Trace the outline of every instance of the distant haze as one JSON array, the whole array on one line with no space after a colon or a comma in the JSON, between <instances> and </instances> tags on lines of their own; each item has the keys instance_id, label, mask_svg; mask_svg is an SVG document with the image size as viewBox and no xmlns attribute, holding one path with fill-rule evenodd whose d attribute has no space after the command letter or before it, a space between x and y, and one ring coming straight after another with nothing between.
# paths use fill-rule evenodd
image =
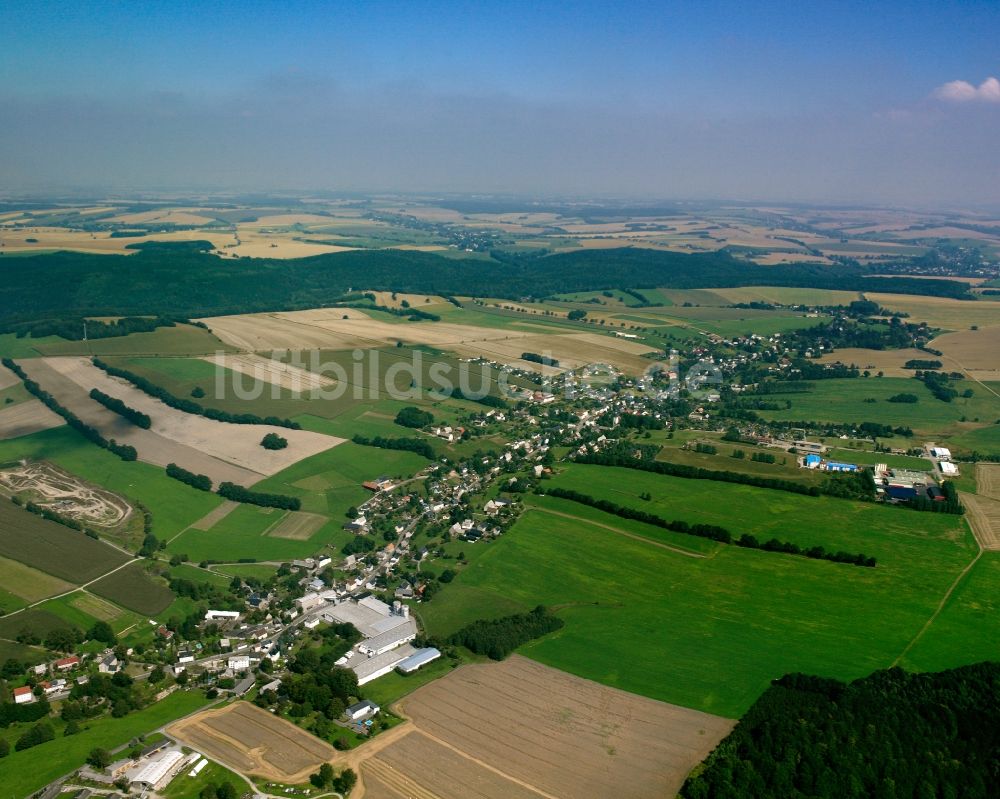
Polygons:
<instances>
[{"instance_id":1,"label":"distant haze","mask_svg":"<svg viewBox=\"0 0 1000 799\"><path fill-rule=\"evenodd\" d=\"M0 38L0 191L32 193L79 188L98 190L390 190L881 203L929 206L1000 205L1000 5L995 2L836 4L612 3L239 3L219 4L33 3L7 2Z\"/></svg>"}]
</instances>

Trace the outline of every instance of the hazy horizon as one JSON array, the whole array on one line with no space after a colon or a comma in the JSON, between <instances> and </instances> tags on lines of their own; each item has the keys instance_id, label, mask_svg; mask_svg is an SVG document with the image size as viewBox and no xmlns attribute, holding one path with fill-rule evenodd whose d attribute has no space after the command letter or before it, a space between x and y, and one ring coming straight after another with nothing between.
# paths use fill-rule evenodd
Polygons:
<instances>
[{"instance_id":1,"label":"hazy horizon","mask_svg":"<svg viewBox=\"0 0 1000 799\"><path fill-rule=\"evenodd\" d=\"M452 4L217 4L210 9L184 4L58 4L10 2L0 34L1 184L7 193L151 191L480 193L552 197L607 197L957 207L1000 206L1000 67L996 50L1000 5L974 2L932 8L924 3L800 5L773 3L752 10L728 3L541 6L514 3L485 7Z\"/></svg>"}]
</instances>

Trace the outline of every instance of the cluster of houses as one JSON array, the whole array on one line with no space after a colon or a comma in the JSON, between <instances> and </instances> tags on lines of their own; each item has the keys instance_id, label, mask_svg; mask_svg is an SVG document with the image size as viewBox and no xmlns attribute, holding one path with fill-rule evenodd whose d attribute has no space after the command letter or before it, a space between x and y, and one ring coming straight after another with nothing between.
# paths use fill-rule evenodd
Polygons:
<instances>
[{"instance_id":1,"label":"cluster of houses","mask_svg":"<svg viewBox=\"0 0 1000 799\"><path fill-rule=\"evenodd\" d=\"M32 667L31 673L36 677L50 677L36 682L34 687L27 685L12 689L12 697L15 704L31 704L41 697L53 700L65 698L72 688L72 681L83 686L89 681L89 675L81 674L72 679L71 674L83 665L80 657L74 654L51 662L38 664ZM108 649L95 657L99 673L112 674L117 673L121 668L121 663L112 650Z\"/></svg>"}]
</instances>

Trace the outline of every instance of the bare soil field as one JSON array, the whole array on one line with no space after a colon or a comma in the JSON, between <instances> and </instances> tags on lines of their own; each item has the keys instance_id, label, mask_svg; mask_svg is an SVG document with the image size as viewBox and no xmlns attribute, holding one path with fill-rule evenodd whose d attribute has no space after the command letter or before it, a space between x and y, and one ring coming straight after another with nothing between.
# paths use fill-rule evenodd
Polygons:
<instances>
[{"instance_id":1,"label":"bare soil field","mask_svg":"<svg viewBox=\"0 0 1000 799\"><path fill-rule=\"evenodd\" d=\"M301 432L255 425L228 425L172 410L122 381L113 380L82 358L55 358L55 362L83 361L77 368L90 371L77 372L76 377L85 383L76 382L44 359L25 360L20 363L27 374L86 423L96 428L106 437L135 447L140 460L160 466L173 462L193 472L207 475L216 482L227 481L249 486L263 478L266 474L258 469L270 462L265 458L252 462L253 470L230 458L241 455L244 463L255 449L265 452L259 443L264 434L272 429L290 440L288 433ZM139 409L141 404L155 421L152 430L142 430L89 398L90 387L97 387ZM299 453L295 460L313 453Z\"/></svg>"},{"instance_id":2,"label":"bare soil field","mask_svg":"<svg viewBox=\"0 0 1000 799\"><path fill-rule=\"evenodd\" d=\"M20 379L12 371L1 365L0 366L0 391L4 390L20 383Z\"/></svg>"},{"instance_id":3,"label":"bare soil field","mask_svg":"<svg viewBox=\"0 0 1000 799\"><path fill-rule=\"evenodd\" d=\"M979 380L993 380L1000 374L1000 303L995 303L997 309L993 326L982 326L977 330L966 329L941 335L934 339L929 346L940 351L963 370L970 372Z\"/></svg>"},{"instance_id":4,"label":"bare soil field","mask_svg":"<svg viewBox=\"0 0 1000 799\"><path fill-rule=\"evenodd\" d=\"M271 537L302 541L307 540L319 530L327 520L322 516L318 514L296 511L292 511L287 514L265 533Z\"/></svg>"},{"instance_id":5,"label":"bare soil field","mask_svg":"<svg viewBox=\"0 0 1000 799\"><path fill-rule=\"evenodd\" d=\"M1000 302L987 300L967 301L941 297L873 293L866 296L870 299L891 310L903 311L911 315L910 321L927 321L931 326L954 331L967 331L972 324L982 327L1000 324Z\"/></svg>"},{"instance_id":6,"label":"bare soil field","mask_svg":"<svg viewBox=\"0 0 1000 799\"><path fill-rule=\"evenodd\" d=\"M968 494L960 491L960 498L966 509L967 519L980 546L985 550L996 551L1000 550L1000 500L976 494Z\"/></svg>"},{"instance_id":7,"label":"bare soil field","mask_svg":"<svg viewBox=\"0 0 1000 799\"><path fill-rule=\"evenodd\" d=\"M12 439L31 434L62 425L65 421L35 398L0 409L0 440Z\"/></svg>"},{"instance_id":8,"label":"bare soil field","mask_svg":"<svg viewBox=\"0 0 1000 799\"><path fill-rule=\"evenodd\" d=\"M124 426L116 424L106 435L136 446L142 459L159 464L164 459L148 449L150 435L192 449L211 459L259 475L271 475L305 458L343 443L343 439L312 432L265 425L244 425L219 422L171 408L123 380L111 377L84 358L77 357L43 358L43 363L37 370L41 375L43 366L77 386L77 394L69 394L70 407L82 417L85 411L106 410L86 395L94 387L124 401L126 405L149 415L153 421L151 430L140 430L112 413ZM259 445L262 437L271 431L288 440L288 447L281 450L266 450ZM36 369L36 361L25 362L31 370ZM46 379L40 379L40 383L47 388Z\"/></svg>"},{"instance_id":9,"label":"bare soil field","mask_svg":"<svg viewBox=\"0 0 1000 799\"><path fill-rule=\"evenodd\" d=\"M291 723L247 702L237 702L219 709L207 710L174 723L167 728L168 733L188 745L242 773L258 775L267 779L292 784L306 781L322 762L334 761L338 753L333 747Z\"/></svg>"},{"instance_id":10,"label":"bare soil field","mask_svg":"<svg viewBox=\"0 0 1000 799\"><path fill-rule=\"evenodd\" d=\"M320 375L298 367L256 354L220 354L205 356L203 360L272 385L276 385L298 394L334 385L336 381L325 375Z\"/></svg>"},{"instance_id":11,"label":"bare soil field","mask_svg":"<svg viewBox=\"0 0 1000 799\"><path fill-rule=\"evenodd\" d=\"M925 352L912 348L896 350L875 350L860 348L842 348L822 356L818 361L823 364L840 362L849 365L854 365L863 370L868 369L874 374L881 370L887 377L911 377L915 374L914 370L902 368L906 362L913 359L926 360L934 357Z\"/></svg>"},{"instance_id":12,"label":"bare soil field","mask_svg":"<svg viewBox=\"0 0 1000 799\"><path fill-rule=\"evenodd\" d=\"M0 486L13 494L21 495L41 506L90 526L113 528L125 523L133 513L133 508L125 499L104 489L89 485L76 476L48 463L36 462L0 471Z\"/></svg>"},{"instance_id":13,"label":"bare soil field","mask_svg":"<svg viewBox=\"0 0 1000 799\"><path fill-rule=\"evenodd\" d=\"M390 346L401 340L449 349L453 344L517 338L527 334L510 331L442 322L394 323L374 319L355 309L337 308L267 314L254 314L206 318L202 319L220 339L243 351L254 352L277 350L328 349L337 350Z\"/></svg>"},{"instance_id":14,"label":"bare soil field","mask_svg":"<svg viewBox=\"0 0 1000 799\"><path fill-rule=\"evenodd\" d=\"M552 357L559 361L559 369L575 369L592 363L606 363L630 374L641 374L652 364L652 360L642 357L643 353L652 352L652 347L635 342L592 333L575 333L569 334L527 335L520 338L456 344L450 348L460 355L471 357L481 356L522 368L538 371L539 365L520 358L525 351Z\"/></svg>"},{"instance_id":15,"label":"bare soil field","mask_svg":"<svg viewBox=\"0 0 1000 799\"><path fill-rule=\"evenodd\" d=\"M363 761L362 768L366 799L537 799L545 794L507 778L417 730L401 738L376 756Z\"/></svg>"},{"instance_id":16,"label":"bare soil field","mask_svg":"<svg viewBox=\"0 0 1000 799\"><path fill-rule=\"evenodd\" d=\"M462 666L443 678L418 689L400 704L400 710L410 718L421 735L478 765L491 775L504 777L543 796L574 799L578 797L673 796L689 773L732 728L733 721L607 688L515 655L501 663ZM399 742L383 750L378 759L391 765L414 764L408 776L436 795L448 796L440 782L443 776L430 764L451 757L429 749L422 769L413 754L414 742L396 752ZM474 784L474 775L462 778ZM384 772L375 775L384 782Z\"/></svg>"}]
</instances>

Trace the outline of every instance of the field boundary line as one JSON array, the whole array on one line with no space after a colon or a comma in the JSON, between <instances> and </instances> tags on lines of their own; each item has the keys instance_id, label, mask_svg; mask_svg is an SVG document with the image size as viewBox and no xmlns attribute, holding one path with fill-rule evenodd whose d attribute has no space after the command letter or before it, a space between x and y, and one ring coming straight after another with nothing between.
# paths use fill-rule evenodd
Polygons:
<instances>
[{"instance_id":1,"label":"field boundary line","mask_svg":"<svg viewBox=\"0 0 1000 799\"><path fill-rule=\"evenodd\" d=\"M955 579L942 598L932 615L892 663L892 667L898 666L900 662L911 650L938 618L959 585L971 571L984 554L985 550L976 538L978 552L972 560ZM973 525L966 520L972 530Z\"/></svg>"},{"instance_id":2,"label":"field boundary line","mask_svg":"<svg viewBox=\"0 0 1000 799\"><path fill-rule=\"evenodd\" d=\"M680 547L664 543L599 522L594 521L568 513L532 505L527 508L526 512L535 511L573 520L596 527L614 532L628 538L692 558L701 559L709 557L708 555L684 549Z\"/></svg>"},{"instance_id":3,"label":"field boundary line","mask_svg":"<svg viewBox=\"0 0 1000 799\"><path fill-rule=\"evenodd\" d=\"M416 733L423 735L434 742L450 750L475 764L547 799L563 799L541 789L536 786L519 779L462 750L450 743L422 729L417 724Z\"/></svg>"}]
</instances>

